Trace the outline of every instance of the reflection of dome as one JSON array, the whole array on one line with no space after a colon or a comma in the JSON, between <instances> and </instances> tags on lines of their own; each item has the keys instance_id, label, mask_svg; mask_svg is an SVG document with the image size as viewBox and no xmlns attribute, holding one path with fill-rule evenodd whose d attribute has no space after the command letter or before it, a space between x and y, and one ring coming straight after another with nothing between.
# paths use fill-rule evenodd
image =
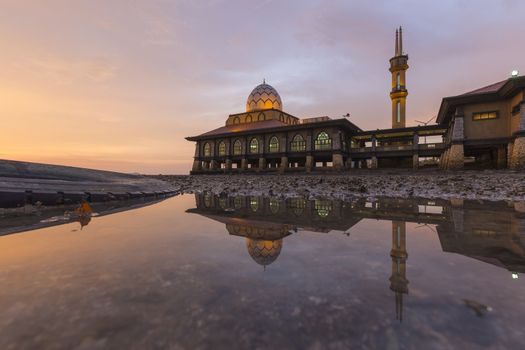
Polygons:
<instances>
[{"instance_id":1,"label":"reflection of dome","mask_svg":"<svg viewBox=\"0 0 525 350\"><path fill-rule=\"evenodd\" d=\"M246 112L268 109L273 109L282 110L282 102L280 97L277 91L271 86L263 82L263 83L254 88L248 97L246 105Z\"/></svg>"},{"instance_id":2,"label":"reflection of dome","mask_svg":"<svg viewBox=\"0 0 525 350\"><path fill-rule=\"evenodd\" d=\"M282 239L274 240L259 240L247 238L246 242L248 251L253 260L259 264L265 266L270 264L276 260L280 253L282 248Z\"/></svg>"}]
</instances>

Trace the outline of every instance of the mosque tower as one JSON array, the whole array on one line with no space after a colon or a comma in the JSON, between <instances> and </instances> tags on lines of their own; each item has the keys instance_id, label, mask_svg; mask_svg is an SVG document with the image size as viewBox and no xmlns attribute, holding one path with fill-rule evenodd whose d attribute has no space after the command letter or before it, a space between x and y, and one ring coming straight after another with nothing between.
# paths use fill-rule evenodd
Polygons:
<instances>
[{"instance_id":1,"label":"mosque tower","mask_svg":"<svg viewBox=\"0 0 525 350\"><path fill-rule=\"evenodd\" d=\"M402 28L396 29L395 48L395 56L390 59L390 67L389 69L392 75L392 89L390 93L390 97L392 102L392 128L402 128L406 126L406 98L408 94L406 87L406 70L409 68L408 63L408 55L403 54L403 49Z\"/></svg>"},{"instance_id":2,"label":"mosque tower","mask_svg":"<svg viewBox=\"0 0 525 350\"><path fill-rule=\"evenodd\" d=\"M402 322L403 314L403 294L408 294L408 281L406 277L406 261L408 256L406 249L406 223L401 221L392 221L392 248L390 253L392 261L392 273L390 279L390 288L395 294L396 315L396 319Z\"/></svg>"}]
</instances>

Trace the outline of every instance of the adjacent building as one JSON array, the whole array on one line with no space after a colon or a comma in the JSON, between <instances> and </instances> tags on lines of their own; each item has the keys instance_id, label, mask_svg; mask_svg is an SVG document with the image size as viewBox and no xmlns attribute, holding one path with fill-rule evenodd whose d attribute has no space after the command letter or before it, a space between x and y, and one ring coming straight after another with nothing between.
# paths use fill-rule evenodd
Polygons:
<instances>
[{"instance_id":1,"label":"adjacent building","mask_svg":"<svg viewBox=\"0 0 525 350\"><path fill-rule=\"evenodd\" d=\"M249 94L245 112L230 115L223 126L200 135L185 138L196 143L192 174L251 172L284 172L336 170L340 171L358 168L372 168L438 166L444 169L460 169L464 167L503 168L525 169L525 76L514 75L509 79L457 96L443 98L435 124L430 125L406 127L406 119L408 55L404 53L402 31L400 27L396 32L395 43L395 54L390 60L392 87L390 94L392 106L390 129L363 130L346 118L332 119L328 117L310 118L299 118L284 111L282 98L275 89L264 81Z\"/></svg>"}]
</instances>

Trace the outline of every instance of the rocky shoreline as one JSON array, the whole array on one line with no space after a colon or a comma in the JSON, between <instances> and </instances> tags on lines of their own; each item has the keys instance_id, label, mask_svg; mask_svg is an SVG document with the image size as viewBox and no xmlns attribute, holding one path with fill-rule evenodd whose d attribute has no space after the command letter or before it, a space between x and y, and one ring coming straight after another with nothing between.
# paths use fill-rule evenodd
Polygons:
<instances>
[{"instance_id":1,"label":"rocky shoreline","mask_svg":"<svg viewBox=\"0 0 525 350\"><path fill-rule=\"evenodd\" d=\"M330 198L348 200L365 197L369 198L388 197L442 199L460 199L498 201L525 201L525 173L509 171L463 171L453 172L431 171L359 171L343 174L320 174L308 175L304 174L284 175L211 175L186 176L178 175L159 175L154 177L169 182L175 187L179 189L180 193L193 193L210 192L217 195L257 195L281 197Z\"/></svg>"}]
</instances>

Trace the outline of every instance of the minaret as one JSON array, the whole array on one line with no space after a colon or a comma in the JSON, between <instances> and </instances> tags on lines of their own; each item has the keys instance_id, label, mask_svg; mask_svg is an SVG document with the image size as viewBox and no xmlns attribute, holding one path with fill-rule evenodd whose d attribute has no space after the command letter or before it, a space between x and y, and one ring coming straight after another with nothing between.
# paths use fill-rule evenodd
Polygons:
<instances>
[{"instance_id":1,"label":"minaret","mask_svg":"<svg viewBox=\"0 0 525 350\"><path fill-rule=\"evenodd\" d=\"M406 98L408 94L406 87L406 71L409 67L407 63L408 61L408 55L403 54L402 29L400 26L396 31L395 46L395 56L390 59L390 67L389 69L392 75L392 89L390 93L390 97L392 102L392 128L402 128L406 126Z\"/></svg>"},{"instance_id":2,"label":"minaret","mask_svg":"<svg viewBox=\"0 0 525 350\"><path fill-rule=\"evenodd\" d=\"M403 294L408 294L408 281L406 278L406 261L408 256L406 249L406 223L401 221L392 221L392 248L390 253L392 261L392 273L390 279L390 289L395 292L396 318L400 321L402 321L403 315Z\"/></svg>"}]
</instances>

